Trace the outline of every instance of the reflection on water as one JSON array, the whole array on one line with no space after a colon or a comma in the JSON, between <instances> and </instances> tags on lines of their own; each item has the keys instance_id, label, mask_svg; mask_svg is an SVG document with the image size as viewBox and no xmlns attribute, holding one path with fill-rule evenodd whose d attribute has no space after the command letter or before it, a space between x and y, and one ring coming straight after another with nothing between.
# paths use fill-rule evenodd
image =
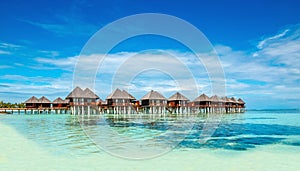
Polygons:
<instances>
[{"instance_id":1,"label":"reflection on water","mask_svg":"<svg viewBox=\"0 0 300 171\"><path fill-rule=\"evenodd\" d=\"M70 153L74 155L80 155L94 153L99 153L100 151L94 143L85 133L81 127L81 123L89 135L94 135L93 139L100 140L107 138L102 136L111 136L115 135L129 137L133 140L139 140L146 141L152 139L158 142L173 143L178 139L181 141L176 144L178 148L188 148L193 149L206 148L213 149L244 150L253 149L258 146L269 145L274 144L296 146L300 146L300 124L288 125L279 124L284 120L294 120L300 117L299 113L291 113L285 112L281 115L279 111L263 113L258 111L254 111L249 113L233 115L223 115L222 121L218 126L212 137L204 143L200 143L201 135L205 120L205 116L199 116L190 118L184 117L159 117L155 118L147 117L131 118L133 117L121 118L123 117L116 118L112 116L107 116L101 119L98 117L82 118L78 118L74 116L66 115L20 115L0 116L0 122L7 124L12 126L26 137L36 142L44 148L55 154ZM104 126L108 126L115 134L104 135L106 132L99 133ZM117 148L112 142L111 148ZM251 115L255 112L255 116ZM182 142L180 138L184 138ZM108 137L113 139L114 137Z\"/></svg>"}]
</instances>

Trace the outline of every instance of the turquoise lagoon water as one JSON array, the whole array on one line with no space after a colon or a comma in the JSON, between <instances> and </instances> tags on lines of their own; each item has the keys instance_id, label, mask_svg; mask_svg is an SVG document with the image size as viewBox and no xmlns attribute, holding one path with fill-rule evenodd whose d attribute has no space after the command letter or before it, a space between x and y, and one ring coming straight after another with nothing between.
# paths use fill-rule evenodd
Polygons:
<instances>
[{"instance_id":1,"label":"turquoise lagoon water","mask_svg":"<svg viewBox=\"0 0 300 171\"><path fill-rule=\"evenodd\" d=\"M265 111L248 111L243 114L229 114L223 115L214 132L204 143L200 141L204 126L206 116L195 116L192 127L177 127L184 122L178 117L139 118L137 122L129 118L106 116L104 120L107 126L117 134L111 134L104 131L99 134L104 124L97 118L84 119L68 115L0 115L0 170L28 169L63 170L92 170L96 169L117 170L151 170L155 169L178 170L199 170L203 169L214 170L287 170L300 170L300 110L267 110ZM97 142L104 141L110 143L107 138L113 138L120 135L137 140L146 140L155 138L157 146L171 142L176 142L173 150L151 159L137 160L126 159L126 154L120 155L124 158L117 157L98 147ZM127 143L121 141L117 141L110 144L110 148L120 148L116 143ZM174 133L169 136L164 134L167 130ZM94 133L91 140L89 136ZM145 143L146 149L149 144Z\"/></svg>"}]
</instances>

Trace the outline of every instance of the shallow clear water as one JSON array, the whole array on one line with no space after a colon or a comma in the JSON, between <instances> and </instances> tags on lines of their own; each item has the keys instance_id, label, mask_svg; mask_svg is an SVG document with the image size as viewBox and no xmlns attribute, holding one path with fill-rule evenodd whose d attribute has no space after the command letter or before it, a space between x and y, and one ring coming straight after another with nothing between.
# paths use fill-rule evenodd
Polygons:
<instances>
[{"instance_id":1,"label":"shallow clear water","mask_svg":"<svg viewBox=\"0 0 300 171\"><path fill-rule=\"evenodd\" d=\"M105 119L106 124L119 136L129 137L135 140L140 140L145 141L155 138L155 141L169 143L178 138L186 137L181 141L177 141L175 149L176 153L184 155L184 151L201 154L203 149L206 153L215 152L219 153L211 155L219 155L233 152L237 154L251 153L265 149L271 149L280 153L284 150L290 150L291 154L300 152L300 111L296 110L278 110L276 111L248 111L243 114L229 114L223 116L215 131L205 143L199 142L206 117L204 116L194 118L193 126L191 130L184 130L188 127L180 127L179 125L186 121L175 117L159 118L146 118L132 119L116 118L107 116ZM105 132L98 134L104 124L95 118L81 120L74 116L66 115L20 115L0 115L0 124L4 124L15 130L21 135L32 142L55 158L59 156L78 156L76 157L99 155L108 155L103 150L99 149L94 140L104 141L106 137L114 139L113 135L109 135ZM164 134L166 130L173 132L171 136ZM119 148L117 144L111 143L112 148ZM29 158L28 154L24 154L23 158ZM93 141L86 134L92 135ZM80 123L84 124L84 132ZM6 143L1 141L0 143Z\"/></svg>"}]
</instances>

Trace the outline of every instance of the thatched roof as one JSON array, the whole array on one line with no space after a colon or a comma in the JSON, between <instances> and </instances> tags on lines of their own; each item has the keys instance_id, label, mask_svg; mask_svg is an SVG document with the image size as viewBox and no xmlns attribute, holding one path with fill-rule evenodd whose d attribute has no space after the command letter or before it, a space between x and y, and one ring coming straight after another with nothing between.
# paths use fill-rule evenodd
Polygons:
<instances>
[{"instance_id":1,"label":"thatched roof","mask_svg":"<svg viewBox=\"0 0 300 171\"><path fill-rule=\"evenodd\" d=\"M51 101L50 100L43 96L37 101L40 103L51 103Z\"/></svg>"},{"instance_id":2,"label":"thatched roof","mask_svg":"<svg viewBox=\"0 0 300 171\"><path fill-rule=\"evenodd\" d=\"M223 100L216 95L215 95L211 97L210 96L210 100L213 102L222 102Z\"/></svg>"},{"instance_id":3,"label":"thatched roof","mask_svg":"<svg viewBox=\"0 0 300 171\"><path fill-rule=\"evenodd\" d=\"M51 103L56 104L65 104L69 103L69 100L64 100L59 97L56 99Z\"/></svg>"},{"instance_id":4,"label":"thatched roof","mask_svg":"<svg viewBox=\"0 0 300 171\"><path fill-rule=\"evenodd\" d=\"M197 97L194 101L195 102L200 102L207 101L211 101L209 97L207 95L203 94L201 94L201 95Z\"/></svg>"},{"instance_id":5,"label":"thatched roof","mask_svg":"<svg viewBox=\"0 0 300 171\"><path fill-rule=\"evenodd\" d=\"M229 98L227 98L226 96L221 98L224 102L229 103L233 103L233 101Z\"/></svg>"},{"instance_id":6,"label":"thatched roof","mask_svg":"<svg viewBox=\"0 0 300 171\"><path fill-rule=\"evenodd\" d=\"M64 103L64 100L59 97L52 102L54 104L60 104Z\"/></svg>"},{"instance_id":7,"label":"thatched roof","mask_svg":"<svg viewBox=\"0 0 300 171\"><path fill-rule=\"evenodd\" d=\"M168 101L174 101L178 100L183 101L189 101L189 99L180 93L178 92L176 93L169 98L168 97Z\"/></svg>"},{"instance_id":8,"label":"thatched roof","mask_svg":"<svg viewBox=\"0 0 300 171\"><path fill-rule=\"evenodd\" d=\"M84 96L83 90L79 87L75 87L77 88L74 88L72 92L66 97L66 99L75 98L83 98Z\"/></svg>"},{"instance_id":9,"label":"thatched roof","mask_svg":"<svg viewBox=\"0 0 300 171\"><path fill-rule=\"evenodd\" d=\"M151 91L141 98L141 100L167 100L165 97L158 92L153 90L151 90Z\"/></svg>"},{"instance_id":10,"label":"thatched roof","mask_svg":"<svg viewBox=\"0 0 300 171\"><path fill-rule=\"evenodd\" d=\"M39 103L39 100L34 96L32 96L32 97L25 101L24 103L28 104L31 103Z\"/></svg>"},{"instance_id":11,"label":"thatched roof","mask_svg":"<svg viewBox=\"0 0 300 171\"><path fill-rule=\"evenodd\" d=\"M132 98L128 93L124 93L124 91L121 91L121 90L117 88L118 89L115 89L109 96L108 95L106 99L132 99Z\"/></svg>"},{"instance_id":12,"label":"thatched roof","mask_svg":"<svg viewBox=\"0 0 300 171\"><path fill-rule=\"evenodd\" d=\"M92 91L88 88L87 88L84 90L83 91L80 87L76 87L66 98L66 99L75 98L86 98L99 99L99 97Z\"/></svg>"},{"instance_id":13,"label":"thatched roof","mask_svg":"<svg viewBox=\"0 0 300 171\"><path fill-rule=\"evenodd\" d=\"M233 97L229 99L232 101L234 102L232 103L238 103L238 101Z\"/></svg>"},{"instance_id":14,"label":"thatched roof","mask_svg":"<svg viewBox=\"0 0 300 171\"><path fill-rule=\"evenodd\" d=\"M123 93L127 94L130 98L132 100L136 100L136 98L125 90L123 90Z\"/></svg>"},{"instance_id":15,"label":"thatched roof","mask_svg":"<svg viewBox=\"0 0 300 171\"><path fill-rule=\"evenodd\" d=\"M98 96L92 91L88 88L86 88L83 92L84 97L87 98L95 99L99 99L99 96Z\"/></svg>"},{"instance_id":16,"label":"thatched roof","mask_svg":"<svg viewBox=\"0 0 300 171\"><path fill-rule=\"evenodd\" d=\"M245 104L245 102L240 98L236 101L240 104Z\"/></svg>"}]
</instances>

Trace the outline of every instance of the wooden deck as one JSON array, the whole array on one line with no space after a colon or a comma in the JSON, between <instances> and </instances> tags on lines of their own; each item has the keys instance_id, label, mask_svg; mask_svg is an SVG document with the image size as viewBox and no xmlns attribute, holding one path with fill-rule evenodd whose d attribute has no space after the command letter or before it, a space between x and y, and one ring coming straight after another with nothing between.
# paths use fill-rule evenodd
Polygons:
<instances>
[{"instance_id":1,"label":"wooden deck","mask_svg":"<svg viewBox=\"0 0 300 171\"><path fill-rule=\"evenodd\" d=\"M43 108L0 108L0 113L3 114L12 114L16 113L21 114L21 113L28 114L65 114L69 113L69 108L67 107L52 107L48 108L44 107L45 108L41 107Z\"/></svg>"}]
</instances>

